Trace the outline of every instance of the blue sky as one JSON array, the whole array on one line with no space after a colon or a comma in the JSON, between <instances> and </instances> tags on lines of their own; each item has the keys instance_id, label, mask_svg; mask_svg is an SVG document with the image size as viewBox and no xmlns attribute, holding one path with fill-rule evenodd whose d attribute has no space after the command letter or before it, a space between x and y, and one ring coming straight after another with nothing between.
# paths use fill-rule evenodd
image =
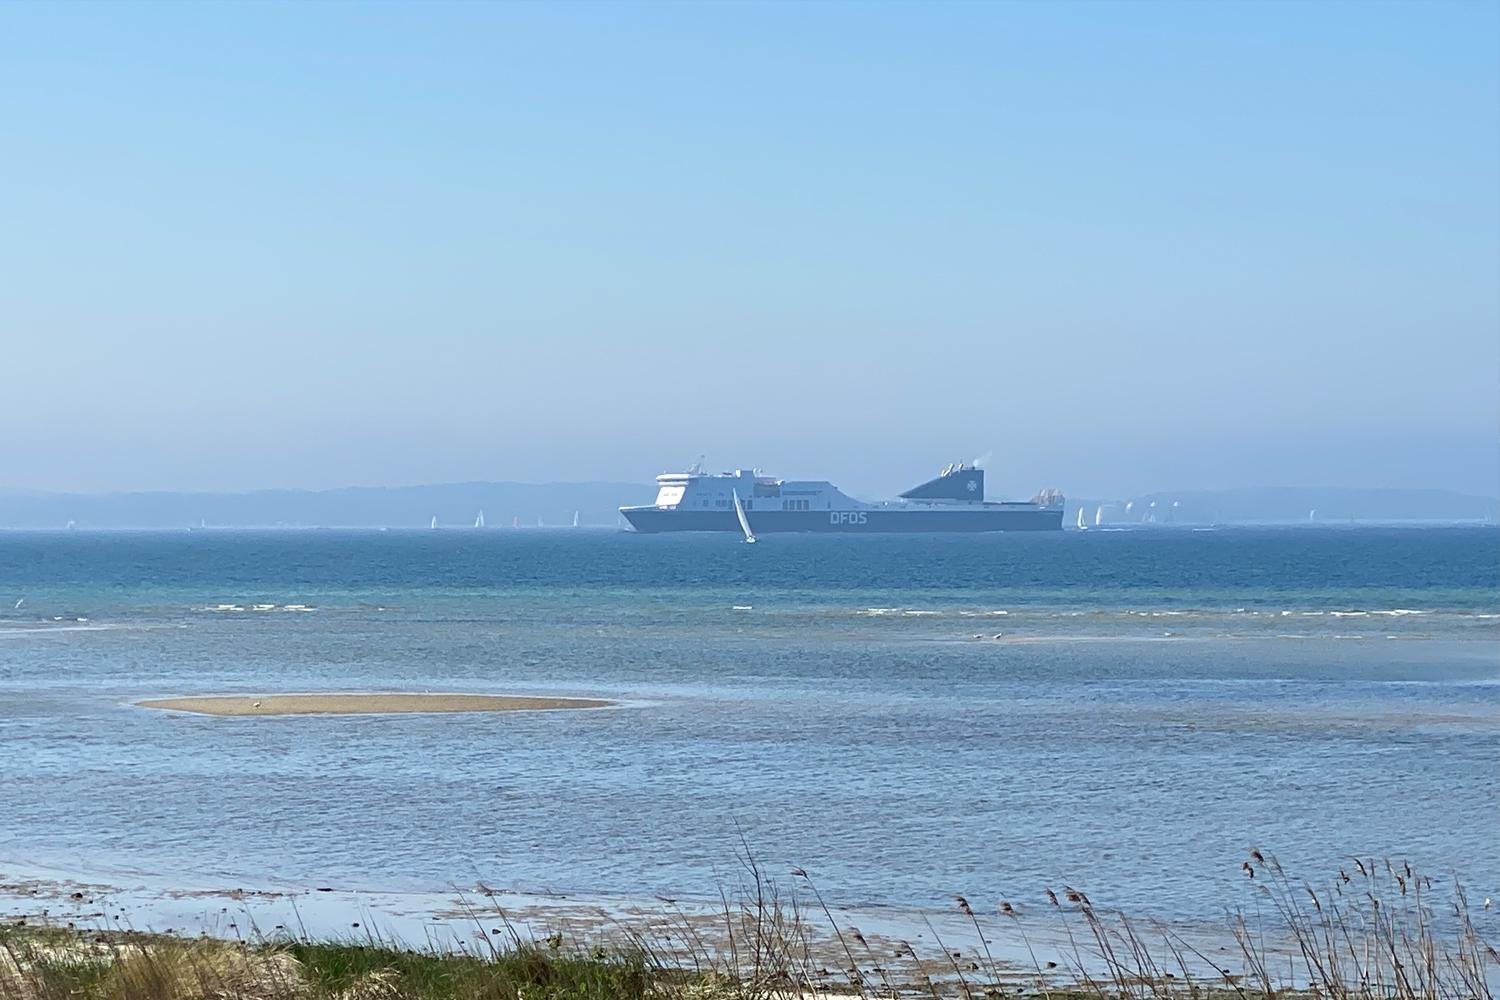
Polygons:
<instances>
[{"instance_id":1,"label":"blue sky","mask_svg":"<svg viewBox=\"0 0 1500 1000\"><path fill-rule=\"evenodd\" d=\"M1050 483L1081 495L1253 485L1442 486L1496 494L1500 460L1500 8L1493 4L467 4L135 5L0 5L0 379L0 489L225 489L490 479L643 479L699 456L883 492L919 479L950 459L991 453L991 491L1024 494Z\"/></svg>"}]
</instances>

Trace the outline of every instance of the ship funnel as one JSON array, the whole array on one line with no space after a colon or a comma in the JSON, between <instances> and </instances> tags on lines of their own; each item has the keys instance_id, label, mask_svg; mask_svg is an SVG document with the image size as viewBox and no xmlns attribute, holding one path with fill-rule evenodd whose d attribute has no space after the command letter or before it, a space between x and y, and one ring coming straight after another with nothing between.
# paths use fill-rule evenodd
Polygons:
<instances>
[{"instance_id":1,"label":"ship funnel","mask_svg":"<svg viewBox=\"0 0 1500 1000\"><path fill-rule=\"evenodd\" d=\"M982 501L984 497L984 471L964 464L946 467L939 476L900 494L902 498L909 499Z\"/></svg>"}]
</instances>

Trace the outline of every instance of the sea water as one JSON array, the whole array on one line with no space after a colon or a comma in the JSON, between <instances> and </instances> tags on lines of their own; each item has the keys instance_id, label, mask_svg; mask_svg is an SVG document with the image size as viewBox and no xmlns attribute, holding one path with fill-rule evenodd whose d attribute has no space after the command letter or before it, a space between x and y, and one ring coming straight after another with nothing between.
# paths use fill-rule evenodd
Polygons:
<instances>
[{"instance_id":1,"label":"sea water","mask_svg":"<svg viewBox=\"0 0 1500 1000\"><path fill-rule=\"evenodd\" d=\"M1136 530L955 537L768 536L752 547L732 535L653 536L586 530L0 533L0 868L44 869L82 879L355 886L417 892L481 883L537 892L709 898L748 853L773 873L803 867L840 904L942 909L954 896L1029 899L1066 882L1100 904L1173 920L1219 915L1243 889L1241 862L1253 847L1312 879L1333 875L1351 856L1407 859L1425 871L1500 897L1500 532L1491 527L1306 529ZM597 695L619 703L605 710L497 714L218 718L145 710L133 701L176 694L357 690Z\"/></svg>"}]
</instances>

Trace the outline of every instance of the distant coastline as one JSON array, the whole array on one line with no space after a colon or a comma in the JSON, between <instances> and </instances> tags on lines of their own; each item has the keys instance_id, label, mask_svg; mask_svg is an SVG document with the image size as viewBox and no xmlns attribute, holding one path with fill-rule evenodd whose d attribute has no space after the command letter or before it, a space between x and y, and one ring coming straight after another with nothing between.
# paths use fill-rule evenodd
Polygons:
<instances>
[{"instance_id":1,"label":"distant coastline","mask_svg":"<svg viewBox=\"0 0 1500 1000\"><path fill-rule=\"evenodd\" d=\"M650 503L655 494L653 484L596 481L571 483L472 482L391 487L349 487L325 490L264 490L234 493L154 492L0 494L0 529L64 529L310 528L473 529L480 520L487 529L567 525L619 527L618 506ZM1123 497L1069 497L1064 524L1075 525L1080 511L1087 525L1236 524L1442 522L1500 522L1500 499L1445 490L1280 487L1203 491L1166 491Z\"/></svg>"},{"instance_id":2,"label":"distant coastline","mask_svg":"<svg viewBox=\"0 0 1500 1000\"><path fill-rule=\"evenodd\" d=\"M308 528L319 527L408 528L471 529L481 517L488 528L555 525L617 526L619 505L650 502L656 491L651 483L588 482L537 484L510 482L470 482L392 487L349 487L325 490L263 490L234 493L157 492L0 494L0 528L125 528L166 529L207 528Z\"/></svg>"},{"instance_id":3,"label":"distant coastline","mask_svg":"<svg viewBox=\"0 0 1500 1000\"><path fill-rule=\"evenodd\" d=\"M1151 524L1230 525L1344 524L1410 522L1451 523L1493 523L1500 520L1500 499L1443 489L1369 489L1317 487L1272 487L1201 491L1161 491L1121 498L1070 498L1064 524L1075 524L1080 510L1086 524L1141 525Z\"/></svg>"}]
</instances>

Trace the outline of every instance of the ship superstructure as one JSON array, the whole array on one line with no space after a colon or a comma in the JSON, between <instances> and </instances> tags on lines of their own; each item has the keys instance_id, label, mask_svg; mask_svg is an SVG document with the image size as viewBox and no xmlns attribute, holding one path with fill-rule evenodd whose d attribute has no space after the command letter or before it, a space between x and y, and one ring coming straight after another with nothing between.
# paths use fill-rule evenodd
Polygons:
<instances>
[{"instance_id":1,"label":"ship superstructure","mask_svg":"<svg viewBox=\"0 0 1500 1000\"><path fill-rule=\"evenodd\" d=\"M983 470L969 463L953 463L934 478L887 501L869 502L852 498L827 481L782 480L747 468L709 475L697 465L682 473L665 473L657 477L658 491L654 504L619 508L630 525L639 532L690 531L727 531L760 534L783 532L969 532L1016 530L1061 530L1064 497L1057 490L1045 490L1028 502L986 501Z\"/></svg>"}]
</instances>

